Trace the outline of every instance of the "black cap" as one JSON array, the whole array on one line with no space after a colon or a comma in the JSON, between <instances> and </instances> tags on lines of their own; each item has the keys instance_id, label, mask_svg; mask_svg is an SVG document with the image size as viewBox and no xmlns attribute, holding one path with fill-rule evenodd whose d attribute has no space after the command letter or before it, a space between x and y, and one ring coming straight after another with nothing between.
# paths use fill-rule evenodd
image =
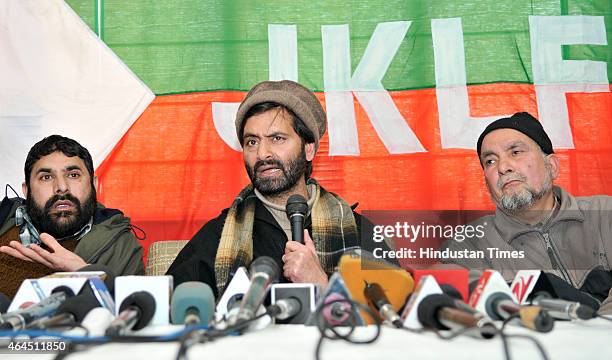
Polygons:
<instances>
[{"instance_id":1,"label":"black cap","mask_svg":"<svg viewBox=\"0 0 612 360\"><path fill-rule=\"evenodd\" d=\"M479 158L481 153L481 148L484 137L489 133L495 130L500 129L507 128L516 130L524 134L536 142L545 154L550 154L554 153L551 140L546 133L541 123L535 118L527 112L519 112L508 118L502 118L495 121L488 125L478 139L477 144L477 151Z\"/></svg>"}]
</instances>

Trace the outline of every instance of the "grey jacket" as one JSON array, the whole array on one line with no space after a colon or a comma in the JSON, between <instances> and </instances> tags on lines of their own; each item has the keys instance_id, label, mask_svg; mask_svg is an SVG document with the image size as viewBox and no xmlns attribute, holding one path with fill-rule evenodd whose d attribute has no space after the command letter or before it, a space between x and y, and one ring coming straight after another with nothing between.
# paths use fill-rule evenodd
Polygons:
<instances>
[{"instance_id":1,"label":"grey jacket","mask_svg":"<svg viewBox=\"0 0 612 360\"><path fill-rule=\"evenodd\" d=\"M544 223L536 225L525 225L497 208L495 215L482 217L472 225L482 225L484 229L484 236L470 238L463 241L450 240L444 245L451 250L461 250L480 251L484 253L484 258L470 259L458 259L450 261L472 270L494 269L500 271L507 281L511 281L518 270L529 269L538 269L554 273L576 288L582 287L589 272L595 268L612 269L612 196L574 197L556 185L553 190L560 203L559 209ZM612 313L612 290L600 309L600 313ZM514 254L514 258L508 258L501 255Z\"/></svg>"}]
</instances>

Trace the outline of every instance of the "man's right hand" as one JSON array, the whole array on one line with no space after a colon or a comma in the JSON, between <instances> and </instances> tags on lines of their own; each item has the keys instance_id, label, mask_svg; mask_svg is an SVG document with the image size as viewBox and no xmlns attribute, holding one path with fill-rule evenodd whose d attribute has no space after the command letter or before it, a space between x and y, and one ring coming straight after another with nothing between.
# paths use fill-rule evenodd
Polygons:
<instances>
[{"instance_id":1,"label":"man's right hand","mask_svg":"<svg viewBox=\"0 0 612 360\"><path fill-rule=\"evenodd\" d=\"M52 251L48 251L35 244L31 245L30 248L26 247L18 241L11 241L8 246L4 246L0 247L0 252L20 259L26 261L39 263L51 269L58 271L76 271L88 264L79 256L61 246L53 236L43 233L40 237L41 241Z\"/></svg>"}]
</instances>

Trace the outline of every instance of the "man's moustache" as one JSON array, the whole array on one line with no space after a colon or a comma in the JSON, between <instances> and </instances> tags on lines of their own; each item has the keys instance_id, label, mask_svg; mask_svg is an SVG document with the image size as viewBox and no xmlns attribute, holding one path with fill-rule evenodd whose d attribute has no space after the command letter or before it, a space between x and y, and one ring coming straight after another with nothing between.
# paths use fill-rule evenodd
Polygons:
<instances>
[{"instance_id":1,"label":"man's moustache","mask_svg":"<svg viewBox=\"0 0 612 360\"><path fill-rule=\"evenodd\" d=\"M45 207L45 212L48 212L52 210L54 204L59 201L68 201L72 202L77 209L81 209L80 208L81 205L79 199L75 197L70 194L67 194L63 195L55 195L50 198L46 203L44 209Z\"/></svg>"},{"instance_id":2,"label":"man's moustache","mask_svg":"<svg viewBox=\"0 0 612 360\"><path fill-rule=\"evenodd\" d=\"M497 185L499 189L502 189L508 182L517 180L523 182L527 179L522 175L518 173L511 173L513 174L505 175L503 176L498 179Z\"/></svg>"},{"instance_id":3,"label":"man's moustache","mask_svg":"<svg viewBox=\"0 0 612 360\"><path fill-rule=\"evenodd\" d=\"M254 169L254 173L256 173L261 166L272 165L276 166L278 168L284 172L284 167L281 161L277 160L271 160L263 161L265 160L261 160L256 162L253 168Z\"/></svg>"}]
</instances>

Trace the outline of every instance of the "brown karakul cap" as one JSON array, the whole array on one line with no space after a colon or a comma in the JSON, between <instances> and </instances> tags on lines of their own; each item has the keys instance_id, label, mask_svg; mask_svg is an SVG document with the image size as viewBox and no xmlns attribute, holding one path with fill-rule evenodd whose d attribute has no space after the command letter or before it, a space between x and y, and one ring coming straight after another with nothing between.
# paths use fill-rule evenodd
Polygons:
<instances>
[{"instance_id":1,"label":"brown karakul cap","mask_svg":"<svg viewBox=\"0 0 612 360\"><path fill-rule=\"evenodd\" d=\"M296 82L288 80L280 81L267 81L261 82L253 87L248 93L240 105L238 109L235 121L236 131L238 138L242 142L240 131L246 115L252 107L265 102L273 102L284 106L292 111L297 117L301 119L314 135L316 150L319 146L319 141L326 131L326 115L320 103L313 92L302 85Z\"/></svg>"}]
</instances>

